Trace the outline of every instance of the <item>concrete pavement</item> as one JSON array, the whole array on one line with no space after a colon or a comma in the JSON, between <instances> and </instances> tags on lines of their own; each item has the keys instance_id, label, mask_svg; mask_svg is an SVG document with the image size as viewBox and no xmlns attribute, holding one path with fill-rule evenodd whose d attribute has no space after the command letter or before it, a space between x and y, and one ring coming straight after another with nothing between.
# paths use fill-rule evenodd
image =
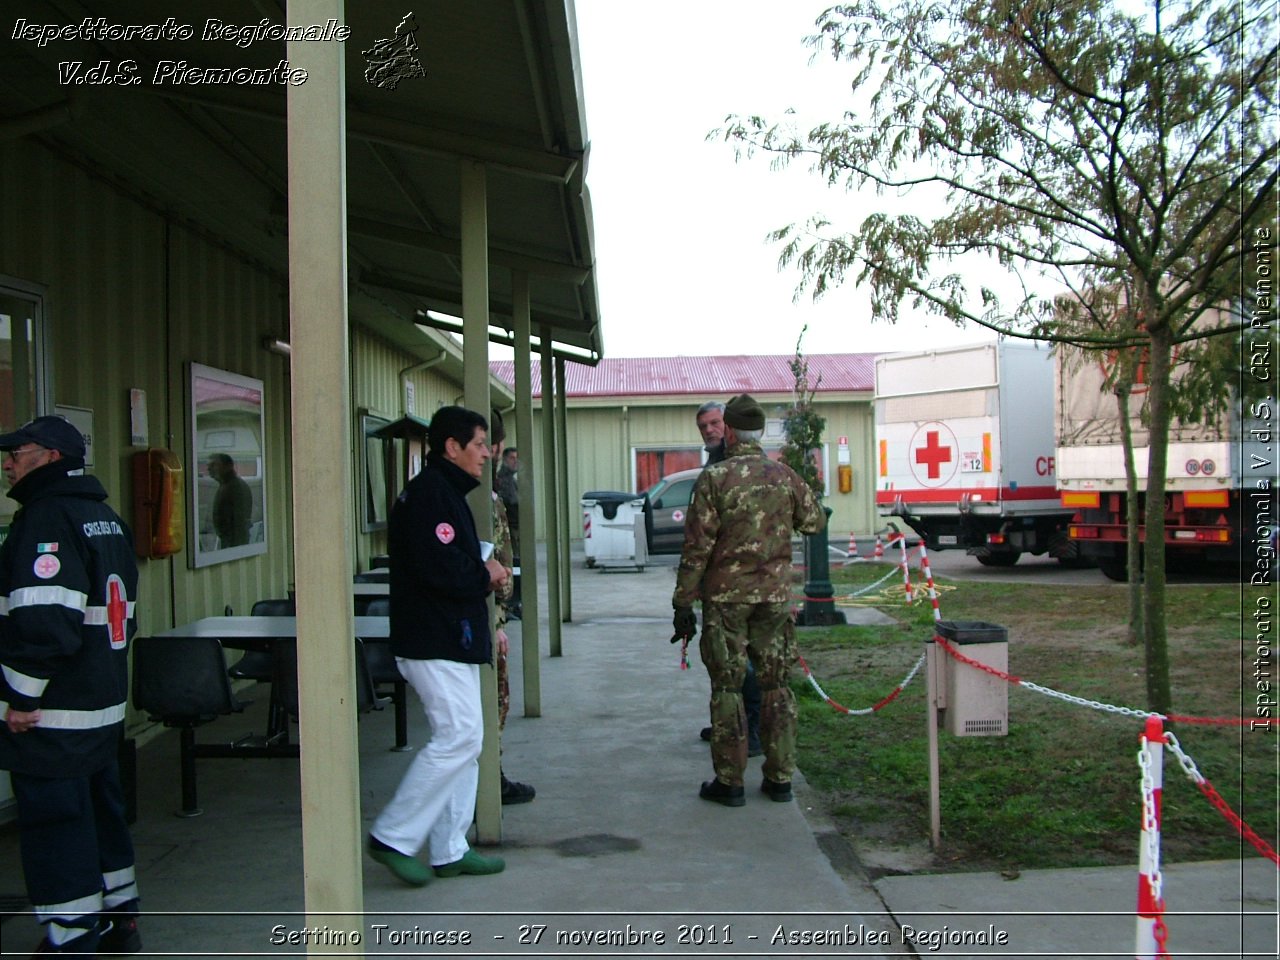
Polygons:
<instances>
[{"instance_id":1,"label":"concrete pavement","mask_svg":"<svg viewBox=\"0 0 1280 960\"><path fill-rule=\"evenodd\" d=\"M169 731L140 750L139 818L135 829L147 951L179 957L276 957L313 952L410 956L890 956L1133 956L1136 867L1025 872L1013 880L990 874L890 876L869 883L839 835L823 821L799 776L796 803L774 804L758 792L760 759L750 761L747 806L732 810L698 800L697 784L712 775L705 745L696 734L707 718L708 680L695 655L688 671L680 671L678 649L668 643L674 560L659 557L642 573L587 571L578 557L573 567L573 622L563 627L563 657L541 657L542 717L522 716L519 650L512 652L514 700L503 741L507 775L538 787L534 803L504 808L502 853L508 871L495 877L436 880L423 889L410 889L365 857L364 916L343 918L311 930L303 918L299 770L293 761L206 760L199 763L201 818L178 819L177 735ZM1240 863L1166 865L1171 953L1175 956L1277 956L1276 869L1256 858ZM392 751L390 712L361 717L361 793L365 826L371 823L410 760ZM13 826L0 830L0 894L12 898L22 890ZM261 727L264 692L248 713L200 729L201 740L226 740ZM25 956L39 938L29 914L4 923L2 956ZM410 742L426 739L425 721L413 711Z\"/></svg>"}]
</instances>

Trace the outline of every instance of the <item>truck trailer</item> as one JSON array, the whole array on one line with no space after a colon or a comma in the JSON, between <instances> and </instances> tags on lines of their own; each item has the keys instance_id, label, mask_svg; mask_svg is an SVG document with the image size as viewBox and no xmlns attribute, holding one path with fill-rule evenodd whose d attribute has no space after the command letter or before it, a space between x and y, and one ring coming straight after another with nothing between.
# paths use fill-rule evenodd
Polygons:
<instances>
[{"instance_id":1,"label":"truck trailer","mask_svg":"<svg viewBox=\"0 0 1280 960\"><path fill-rule=\"evenodd\" d=\"M901 518L923 537L930 550L963 549L987 566L1012 566L1023 553L1052 555L1068 563L1078 559L1067 529L1075 511L1062 505L1057 488L1054 446L1054 385L1052 356L1049 348L1000 340L968 346L887 355L876 358L874 407L878 461L876 503L880 516Z\"/></svg>"},{"instance_id":2,"label":"truck trailer","mask_svg":"<svg viewBox=\"0 0 1280 960\"><path fill-rule=\"evenodd\" d=\"M1240 564L1242 553L1242 533L1246 472L1253 467L1270 465L1276 459L1269 448L1270 424L1265 432L1245 430L1244 416L1260 416L1261 410L1246 411L1238 400L1229 404L1223 414L1204 423L1170 422L1164 490L1166 561L1170 569L1198 572L1216 570L1227 573ZM1063 506L1079 512L1078 521L1070 525L1069 534L1083 556L1094 558L1107 578L1127 580L1127 532L1126 479L1119 407L1114 392L1106 388L1108 365L1115 360L1105 352L1058 349L1055 366L1057 479ZM1129 407L1139 499L1139 523L1144 518L1149 457L1149 433L1141 415L1147 393L1145 383L1134 385ZM1145 527L1139 526L1140 542L1146 547ZM1178 378L1177 364L1171 376Z\"/></svg>"}]
</instances>

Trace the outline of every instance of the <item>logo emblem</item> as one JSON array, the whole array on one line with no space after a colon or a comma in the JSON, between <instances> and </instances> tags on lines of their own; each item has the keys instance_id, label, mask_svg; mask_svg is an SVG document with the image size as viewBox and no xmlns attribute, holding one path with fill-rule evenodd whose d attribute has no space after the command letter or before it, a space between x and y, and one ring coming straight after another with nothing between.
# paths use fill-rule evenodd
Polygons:
<instances>
[{"instance_id":1,"label":"logo emblem","mask_svg":"<svg viewBox=\"0 0 1280 960\"><path fill-rule=\"evenodd\" d=\"M444 544L450 544L455 538L456 534L454 528L448 522L441 522L435 529L435 533L439 541Z\"/></svg>"},{"instance_id":2,"label":"logo emblem","mask_svg":"<svg viewBox=\"0 0 1280 960\"><path fill-rule=\"evenodd\" d=\"M124 649L127 639L125 627L128 615L127 595L123 581L117 574L108 576L106 593L107 605L107 623L111 648L117 650Z\"/></svg>"},{"instance_id":3,"label":"logo emblem","mask_svg":"<svg viewBox=\"0 0 1280 960\"><path fill-rule=\"evenodd\" d=\"M396 27L393 37L378 40L370 49L362 51L366 59L365 79L367 83L382 89L394 90L401 80L426 77L426 71L418 57L419 48L414 35L418 29L413 12L409 12Z\"/></svg>"},{"instance_id":4,"label":"logo emblem","mask_svg":"<svg viewBox=\"0 0 1280 960\"><path fill-rule=\"evenodd\" d=\"M38 556L34 563L33 570L36 576L41 579L51 579L59 573L61 565L59 560L56 555L45 553Z\"/></svg>"},{"instance_id":5,"label":"logo emblem","mask_svg":"<svg viewBox=\"0 0 1280 960\"><path fill-rule=\"evenodd\" d=\"M683 521L685 517L684 512L678 509L673 511L672 516L673 521L678 523Z\"/></svg>"},{"instance_id":6,"label":"logo emblem","mask_svg":"<svg viewBox=\"0 0 1280 960\"><path fill-rule=\"evenodd\" d=\"M959 446L954 434L947 424L936 421L932 421L921 426L913 436L909 446L910 452L909 467L916 481L927 487L940 487L950 481L960 465L955 453Z\"/></svg>"}]
</instances>

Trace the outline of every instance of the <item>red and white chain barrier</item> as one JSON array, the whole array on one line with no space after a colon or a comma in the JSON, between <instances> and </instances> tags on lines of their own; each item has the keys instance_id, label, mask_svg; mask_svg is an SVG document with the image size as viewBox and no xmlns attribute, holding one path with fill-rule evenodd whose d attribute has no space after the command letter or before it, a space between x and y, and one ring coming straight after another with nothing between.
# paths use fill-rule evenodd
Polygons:
<instances>
[{"instance_id":1,"label":"red and white chain barrier","mask_svg":"<svg viewBox=\"0 0 1280 960\"><path fill-rule=\"evenodd\" d=\"M1054 690L991 667L961 653L943 637L936 636L932 639L942 649L959 661L1026 689L1071 703L1110 713L1137 718L1200 724L1244 726L1261 722L1255 719L1195 717L1171 714L1167 715L1099 702ZM1164 739L1196 785L1209 801L1236 830L1242 838L1248 841L1265 857L1280 866L1280 856L1240 818L1195 767L1194 763L1181 750L1173 734L1165 732ZM1267 722L1273 725L1280 725L1280 718L1270 718Z\"/></svg>"},{"instance_id":2,"label":"red and white chain barrier","mask_svg":"<svg viewBox=\"0 0 1280 960\"><path fill-rule=\"evenodd\" d=\"M925 655L921 655L902 681L886 696L872 706L863 708L850 708L839 703L829 696L821 687L802 656L796 655L810 684L818 694L826 703L839 712L850 715L869 715L879 710L897 698L912 680L925 662Z\"/></svg>"},{"instance_id":3,"label":"red and white chain barrier","mask_svg":"<svg viewBox=\"0 0 1280 960\"><path fill-rule=\"evenodd\" d=\"M1171 732L1165 732L1165 741L1189 779L1193 782L1210 803L1233 827L1242 838L1249 843L1263 856L1280 866L1280 854L1243 821L1241 817L1235 813L1207 779L1201 774L1193 760L1182 749L1175 735Z\"/></svg>"},{"instance_id":4,"label":"red and white chain barrier","mask_svg":"<svg viewBox=\"0 0 1280 960\"><path fill-rule=\"evenodd\" d=\"M1137 757L1141 775L1141 821L1137 901L1136 960L1156 960L1168 957L1167 947L1168 931L1164 921L1165 904L1162 893L1162 875L1160 867L1160 844L1164 734L1162 720L1157 716L1149 716L1146 722Z\"/></svg>"}]
</instances>

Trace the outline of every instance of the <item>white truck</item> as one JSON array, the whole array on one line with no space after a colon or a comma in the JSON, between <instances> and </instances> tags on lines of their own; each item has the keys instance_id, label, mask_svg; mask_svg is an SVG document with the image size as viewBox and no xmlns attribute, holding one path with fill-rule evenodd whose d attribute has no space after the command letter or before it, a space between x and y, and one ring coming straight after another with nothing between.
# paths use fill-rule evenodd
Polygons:
<instances>
[{"instance_id":1,"label":"white truck","mask_svg":"<svg viewBox=\"0 0 1280 960\"><path fill-rule=\"evenodd\" d=\"M987 566L1012 566L1023 553L1053 555L1066 562L1077 558L1066 530L1074 512L1061 504L1056 486L1054 443L1054 384L1052 354L1047 348L1001 340L968 346L879 356L875 368L875 426L878 463L875 505L881 516L902 518L923 537L929 550L964 549Z\"/></svg>"},{"instance_id":2,"label":"white truck","mask_svg":"<svg viewBox=\"0 0 1280 960\"><path fill-rule=\"evenodd\" d=\"M1114 393L1106 388L1107 365L1114 361L1105 353L1059 350L1055 371L1057 401L1056 444L1057 479L1063 505L1079 512L1079 519L1070 526L1070 535L1082 555L1094 558L1105 575L1116 580L1127 580L1126 481L1119 410ZM1173 569L1198 570L1239 565L1242 547L1242 500L1249 470L1269 466L1275 459L1269 449L1270 429L1246 431L1239 403L1211 423L1184 423L1175 419L1170 425L1164 494L1166 563ZM1138 491L1145 491L1149 456L1147 428L1140 414L1146 399L1146 386L1138 383L1129 401ZM1140 509L1145 511L1145 493L1140 493ZM1145 544L1145 528L1140 528L1140 540Z\"/></svg>"}]
</instances>

